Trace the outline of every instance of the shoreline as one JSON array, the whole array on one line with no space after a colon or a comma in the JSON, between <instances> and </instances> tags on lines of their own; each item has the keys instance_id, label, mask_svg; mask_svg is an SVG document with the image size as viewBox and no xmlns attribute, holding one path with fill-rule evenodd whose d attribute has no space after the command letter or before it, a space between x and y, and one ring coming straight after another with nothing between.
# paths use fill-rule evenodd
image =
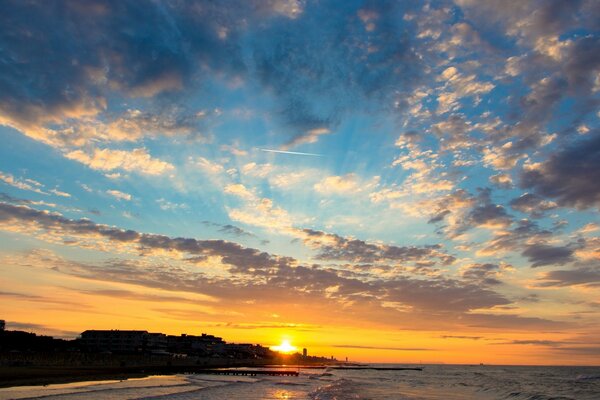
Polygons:
<instances>
[{"instance_id":1,"label":"shoreline","mask_svg":"<svg viewBox=\"0 0 600 400\"><path fill-rule=\"evenodd\" d=\"M293 364L278 364L270 360L258 363L254 360L249 362L229 363L231 362L214 363L210 366L186 365L161 365L118 367L100 367L96 366L84 367L52 366L34 366L0 367L0 388L6 388L24 386L44 386L54 384L61 384L92 381L123 380L134 378L144 378L149 376L158 375L193 374L202 373L204 369L227 368L262 367L296 368L300 365Z\"/></svg>"}]
</instances>

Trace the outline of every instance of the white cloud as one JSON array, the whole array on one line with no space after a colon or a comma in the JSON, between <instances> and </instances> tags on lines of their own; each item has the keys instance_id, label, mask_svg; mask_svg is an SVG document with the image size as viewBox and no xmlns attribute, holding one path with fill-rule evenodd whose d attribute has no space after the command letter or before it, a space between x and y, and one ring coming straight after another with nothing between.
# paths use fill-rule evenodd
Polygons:
<instances>
[{"instance_id":1,"label":"white cloud","mask_svg":"<svg viewBox=\"0 0 600 400\"><path fill-rule=\"evenodd\" d=\"M143 148L139 148L131 151L104 149L94 149L91 155L81 150L72 151L66 154L66 157L84 164L93 169L105 171L111 171L117 169L121 169L126 171L149 175L159 175L175 169L173 165L167 162L154 158Z\"/></svg>"},{"instance_id":2,"label":"white cloud","mask_svg":"<svg viewBox=\"0 0 600 400\"><path fill-rule=\"evenodd\" d=\"M45 186L40 183L34 180L30 179L26 179L22 180L15 178L12 174L4 173L0 171L0 180L9 185L18 188L18 189L31 191L42 194L48 194L44 192L39 188Z\"/></svg>"},{"instance_id":3,"label":"white cloud","mask_svg":"<svg viewBox=\"0 0 600 400\"><path fill-rule=\"evenodd\" d=\"M207 159L203 157L197 157L191 160L193 164L201 169L205 172L210 174L215 175L222 173L224 169L223 165L214 162Z\"/></svg>"},{"instance_id":4,"label":"white cloud","mask_svg":"<svg viewBox=\"0 0 600 400\"><path fill-rule=\"evenodd\" d=\"M323 178L322 180L314 185L314 189L318 192L325 195L338 194L346 194L362 190L361 189L356 174L351 173L343 176L331 176Z\"/></svg>"},{"instance_id":5,"label":"white cloud","mask_svg":"<svg viewBox=\"0 0 600 400\"><path fill-rule=\"evenodd\" d=\"M123 200L130 201L132 198L133 197L129 194L116 190L107 190L106 193L110 195L119 200Z\"/></svg>"},{"instance_id":6,"label":"white cloud","mask_svg":"<svg viewBox=\"0 0 600 400\"><path fill-rule=\"evenodd\" d=\"M71 197L71 194L70 194L66 192L61 191L57 189L52 189L48 191L58 196L63 197Z\"/></svg>"}]
</instances>

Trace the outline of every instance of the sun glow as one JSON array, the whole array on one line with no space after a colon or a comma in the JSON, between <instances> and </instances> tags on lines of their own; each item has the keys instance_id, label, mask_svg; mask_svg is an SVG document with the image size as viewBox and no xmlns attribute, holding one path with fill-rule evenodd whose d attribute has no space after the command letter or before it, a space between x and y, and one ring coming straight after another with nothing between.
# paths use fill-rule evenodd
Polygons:
<instances>
[{"instance_id":1,"label":"sun glow","mask_svg":"<svg viewBox=\"0 0 600 400\"><path fill-rule=\"evenodd\" d=\"M290 344L289 340L283 339L280 345L270 347L272 350L283 353L292 353L297 351L297 347L294 346Z\"/></svg>"}]
</instances>

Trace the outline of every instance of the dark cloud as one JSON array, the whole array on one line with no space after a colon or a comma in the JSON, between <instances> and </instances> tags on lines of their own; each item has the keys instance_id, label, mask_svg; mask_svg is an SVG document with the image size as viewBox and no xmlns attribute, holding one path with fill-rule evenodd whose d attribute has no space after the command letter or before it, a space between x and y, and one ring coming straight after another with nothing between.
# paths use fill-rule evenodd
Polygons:
<instances>
[{"instance_id":1,"label":"dark cloud","mask_svg":"<svg viewBox=\"0 0 600 400\"><path fill-rule=\"evenodd\" d=\"M502 283L497 277L501 269L499 265L495 264L487 263L483 264L477 263L479 264L473 264L469 266L462 273L463 278L469 280L477 282L484 285L497 285Z\"/></svg>"},{"instance_id":2,"label":"dark cloud","mask_svg":"<svg viewBox=\"0 0 600 400\"><path fill-rule=\"evenodd\" d=\"M244 324L227 322L228 323L203 324L203 326L208 327L216 327L220 328L224 327L232 329L241 329L245 330L262 329L292 329L295 331L309 332L313 332L318 330L323 327L316 325L299 324L291 323L248 323Z\"/></svg>"},{"instance_id":3,"label":"dark cloud","mask_svg":"<svg viewBox=\"0 0 600 400\"><path fill-rule=\"evenodd\" d=\"M307 235L305 241L309 245L318 247L319 252L316 258L322 260L341 260L354 262L369 263L385 261L410 262L425 261L431 261L432 258L437 258L444 264L451 264L455 259L454 257L445 253L440 245L432 245L420 247L408 246L400 246L376 244L357 239L350 239L338 235L310 229L304 229L302 232Z\"/></svg>"},{"instance_id":4,"label":"dark cloud","mask_svg":"<svg viewBox=\"0 0 600 400\"><path fill-rule=\"evenodd\" d=\"M2 45L4 62L0 63L0 112L6 117L25 125L48 122L57 122L61 119L99 112L106 107L106 89L117 89L131 96L151 96L164 92L181 90L190 83L195 72L204 69L238 74L244 69L238 49L231 39L224 40L218 36L218 24L233 24L232 16L208 3L143 3L132 1L99 1L79 2L30 2L10 1L4 5L0 23L3 27L0 41Z\"/></svg>"},{"instance_id":5,"label":"dark cloud","mask_svg":"<svg viewBox=\"0 0 600 400\"><path fill-rule=\"evenodd\" d=\"M504 207L500 205L494 204L486 204L473 208L469 216L472 222L473 222L477 225L495 224L506 225L510 224L510 218L507 213Z\"/></svg>"},{"instance_id":6,"label":"dark cloud","mask_svg":"<svg viewBox=\"0 0 600 400\"><path fill-rule=\"evenodd\" d=\"M257 237L252 233L247 231L240 227L229 224L220 224L208 221L202 221L203 224L207 226L218 227L220 232L224 233L238 237Z\"/></svg>"},{"instance_id":7,"label":"dark cloud","mask_svg":"<svg viewBox=\"0 0 600 400\"><path fill-rule=\"evenodd\" d=\"M600 287L600 269L593 267L581 267L569 270L558 270L546 272L538 282L538 286L545 287L560 287L575 286L582 285L580 286Z\"/></svg>"},{"instance_id":8,"label":"dark cloud","mask_svg":"<svg viewBox=\"0 0 600 400\"><path fill-rule=\"evenodd\" d=\"M0 46L3 50L0 65L0 122L18 128L36 139L60 145L73 143L84 130L74 121L104 112L108 107L108 97L113 102L118 101L118 96L148 98L154 100L146 107L157 111L126 116L131 119L128 129L134 124L141 129L171 133L194 130L198 127L197 114L184 110L185 98L192 88L200 91L200 83L207 77L237 79L246 75L248 69L241 51L241 37L250 29L259 29L268 19L293 18L303 10L283 6L274 1L194 2L153 2L93 0L82 3L70 1L5 1L0 19ZM70 122L51 139L39 128L53 124L60 124ZM179 109L173 104L180 104L184 109Z\"/></svg>"},{"instance_id":9,"label":"dark cloud","mask_svg":"<svg viewBox=\"0 0 600 400\"><path fill-rule=\"evenodd\" d=\"M535 317L525 317L517 315L505 314L506 315L494 314L470 313L463 316L464 322L467 326L479 328L491 328L505 330L507 329L528 331L532 329L544 329L548 330L555 329L563 329L569 326L571 324L560 321L556 321Z\"/></svg>"},{"instance_id":10,"label":"dark cloud","mask_svg":"<svg viewBox=\"0 0 600 400\"><path fill-rule=\"evenodd\" d=\"M10 321L6 321L6 330L18 330L40 334L50 335L57 338L73 338L80 334L80 332L59 330L53 328L49 325L22 322Z\"/></svg>"},{"instance_id":11,"label":"dark cloud","mask_svg":"<svg viewBox=\"0 0 600 400\"><path fill-rule=\"evenodd\" d=\"M335 126L345 112L356 107L370 109L375 105L374 100L384 100L377 107L387 103L389 108L400 93L409 93L418 82L422 73L421 60L407 34L407 22L402 20L404 9L408 4L387 2L372 2L361 10L354 2L345 3L343 7L312 3L307 5L306 11L296 19L276 22L255 37L254 61L258 77L264 86L271 89L280 99L280 112L282 119L301 135L308 130Z\"/></svg>"},{"instance_id":12,"label":"dark cloud","mask_svg":"<svg viewBox=\"0 0 600 400\"><path fill-rule=\"evenodd\" d=\"M565 2L560 0L520 2L516 3L498 2L491 0L474 1L458 0L457 4L462 7L463 12L475 23L482 32L489 32L491 27L502 26L508 34L518 35L533 43L539 36L546 36L559 35L570 29L577 22L584 26L591 28L598 25L598 21L594 21L594 17L599 15L593 1L573 1Z\"/></svg>"},{"instance_id":13,"label":"dark cloud","mask_svg":"<svg viewBox=\"0 0 600 400\"><path fill-rule=\"evenodd\" d=\"M428 223L435 223L443 221L445 217L451 213L451 211L446 209L441 211L437 214L431 217L428 221Z\"/></svg>"},{"instance_id":14,"label":"dark cloud","mask_svg":"<svg viewBox=\"0 0 600 400\"><path fill-rule=\"evenodd\" d=\"M45 259L40 263L59 272L91 279L127 283L180 292L202 293L220 299L226 299L231 305L243 306L250 299L257 304L302 304L336 310L340 304L353 304L347 311L339 310L342 315L352 309L363 310L365 319L390 324L393 315L406 315L403 310L410 309L411 320L416 324L421 314L424 319L418 323L424 326L432 314L438 315L450 324L482 326L502 325L521 329L527 327L553 326L554 322L541 319L524 318L517 315L507 316L471 314L475 310L509 305L511 301L502 295L480 284L439 277L423 277L417 278L400 276L383 279L374 274L329 268L318 265L306 266L291 258L272 255L233 243L217 240L200 240L189 238L172 238L162 235L148 234L97 224L89 220L74 220L22 206L16 206L0 203L0 223L6 223L10 226L32 224L28 229L42 229L59 237L65 233L76 246L79 238L99 237L114 243L128 244L141 251L154 250L177 251L190 257L207 255L220 257L228 267L229 275L215 275L206 271L161 263L143 257L136 261L116 259L102 263L90 264ZM405 250L391 250L386 248L380 251L406 256ZM131 294L119 292L105 294L127 297ZM388 306L384 304L396 304L398 308Z\"/></svg>"},{"instance_id":15,"label":"dark cloud","mask_svg":"<svg viewBox=\"0 0 600 400\"><path fill-rule=\"evenodd\" d=\"M540 242L552 237L553 232L545 229L540 228L536 222L526 219L521 219L514 223L510 230L504 230L498 233L490 240L485 245L484 251L487 253L493 254L499 251L507 252L508 251L516 251L523 248L528 243L535 243Z\"/></svg>"},{"instance_id":16,"label":"dark cloud","mask_svg":"<svg viewBox=\"0 0 600 400\"><path fill-rule=\"evenodd\" d=\"M443 335L439 337L445 339L462 339L479 340L483 338L482 336L475 336L455 335Z\"/></svg>"},{"instance_id":17,"label":"dark cloud","mask_svg":"<svg viewBox=\"0 0 600 400\"><path fill-rule=\"evenodd\" d=\"M556 203L549 201L545 200L539 196L531 193L525 193L519 197L514 199L510 201L510 206L514 209L523 213L530 214L532 218L542 218L545 212L549 210L555 209L557 207Z\"/></svg>"},{"instance_id":18,"label":"dark cloud","mask_svg":"<svg viewBox=\"0 0 600 400\"><path fill-rule=\"evenodd\" d=\"M595 346L577 346L559 347L554 350L561 353L566 353L572 355L581 355L589 357L596 357L600 356L600 344Z\"/></svg>"},{"instance_id":19,"label":"dark cloud","mask_svg":"<svg viewBox=\"0 0 600 400\"><path fill-rule=\"evenodd\" d=\"M31 200L27 199L18 198L5 193L0 193L0 201L2 202L14 204L28 205L33 203Z\"/></svg>"},{"instance_id":20,"label":"dark cloud","mask_svg":"<svg viewBox=\"0 0 600 400\"><path fill-rule=\"evenodd\" d=\"M530 267L537 267L549 265L563 265L574 260L573 256L574 250L568 247L560 246L552 246L544 244L533 244L526 247L522 254L523 256L527 257L529 261L533 263Z\"/></svg>"},{"instance_id":21,"label":"dark cloud","mask_svg":"<svg viewBox=\"0 0 600 400\"><path fill-rule=\"evenodd\" d=\"M331 347L339 348L362 349L376 350L397 351L434 351L438 349L431 348L421 348L399 347L384 347L372 346L350 345L332 345Z\"/></svg>"},{"instance_id":22,"label":"dark cloud","mask_svg":"<svg viewBox=\"0 0 600 400\"><path fill-rule=\"evenodd\" d=\"M530 340L514 340L495 344L502 345L531 345L542 346L557 347L570 342L559 341L545 340L537 340L534 339Z\"/></svg>"},{"instance_id":23,"label":"dark cloud","mask_svg":"<svg viewBox=\"0 0 600 400\"><path fill-rule=\"evenodd\" d=\"M569 206L574 206L581 209L600 205L600 133L595 131L590 139L584 139L567 148L552 155L538 167L524 170L521 175L521 188L531 188L539 195L556 199L560 205Z\"/></svg>"},{"instance_id":24,"label":"dark cloud","mask_svg":"<svg viewBox=\"0 0 600 400\"><path fill-rule=\"evenodd\" d=\"M96 290L79 290L80 293L103 296L114 298L138 300L153 302L172 302L177 303L202 304L204 300L196 298L193 299L180 296L157 295L138 293L126 290L114 289L100 289Z\"/></svg>"},{"instance_id":25,"label":"dark cloud","mask_svg":"<svg viewBox=\"0 0 600 400\"><path fill-rule=\"evenodd\" d=\"M230 234L231 234L235 236L249 236L251 237L256 236L248 232L243 229L236 226L229 224L225 224L227 225L223 225L221 229L218 231Z\"/></svg>"},{"instance_id":26,"label":"dark cloud","mask_svg":"<svg viewBox=\"0 0 600 400\"><path fill-rule=\"evenodd\" d=\"M491 290L484 288L477 284L465 283L450 279L425 280L398 279L382 283L387 292L388 300L412 305L420 309L429 310L436 310L463 311L509 304L512 303L501 295Z\"/></svg>"},{"instance_id":27,"label":"dark cloud","mask_svg":"<svg viewBox=\"0 0 600 400\"><path fill-rule=\"evenodd\" d=\"M37 300L44 299L40 296L26 294L14 292L10 292L0 291L0 297L12 297L24 299L29 300Z\"/></svg>"},{"instance_id":28,"label":"dark cloud","mask_svg":"<svg viewBox=\"0 0 600 400\"><path fill-rule=\"evenodd\" d=\"M507 213L503 206L493 203L491 197L491 189L486 188L484 189L480 189L477 198L478 205L477 203L475 207L473 207L468 215L469 222L477 226L490 224L495 225L502 225L507 226L512 222L511 218Z\"/></svg>"},{"instance_id":29,"label":"dark cloud","mask_svg":"<svg viewBox=\"0 0 600 400\"><path fill-rule=\"evenodd\" d=\"M151 250L157 250L176 251L193 256L203 256L214 255L221 256L224 263L242 271L251 268L263 269L277 266L282 262L287 262L286 258L278 259L256 249L245 248L235 243L219 240L198 240L190 238L171 238L167 236L141 233L131 230L125 230L95 223L87 219L74 220L68 219L58 214L53 214L22 206L15 206L0 202L0 222L18 221L31 223L48 230L53 230L58 233L63 232L70 234L89 235L95 235L111 241L135 245L140 251Z\"/></svg>"}]
</instances>

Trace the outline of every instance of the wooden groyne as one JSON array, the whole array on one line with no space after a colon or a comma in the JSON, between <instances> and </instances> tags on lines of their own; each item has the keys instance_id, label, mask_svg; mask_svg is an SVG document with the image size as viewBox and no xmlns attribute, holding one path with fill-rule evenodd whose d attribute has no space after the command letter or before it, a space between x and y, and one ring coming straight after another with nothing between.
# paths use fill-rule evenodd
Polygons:
<instances>
[{"instance_id":1,"label":"wooden groyne","mask_svg":"<svg viewBox=\"0 0 600 400\"><path fill-rule=\"evenodd\" d=\"M358 366L331 366L330 369L343 370L366 370L389 371L395 371L410 370L421 371L424 369L421 367L380 367Z\"/></svg>"},{"instance_id":2,"label":"wooden groyne","mask_svg":"<svg viewBox=\"0 0 600 400\"><path fill-rule=\"evenodd\" d=\"M258 375L281 376L299 376L299 372L290 370L258 370L236 369L204 369L193 372L195 374L202 374L223 375L254 376Z\"/></svg>"},{"instance_id":3,"label":"wooden groyne","mask_svg":"<svg viewBox=\"0 0 600 400\"><path fill-rule=\"evenodd\" d=\"M424 367L375 367L364 365L356 365L352 366L350 365L346 366L342 365L323 365L321 366L299 366L300 369L324 369L326 368L338 370L367 370L390 371L396 371L409 370L422 371Z\"/></svg>"}]
</instances>

